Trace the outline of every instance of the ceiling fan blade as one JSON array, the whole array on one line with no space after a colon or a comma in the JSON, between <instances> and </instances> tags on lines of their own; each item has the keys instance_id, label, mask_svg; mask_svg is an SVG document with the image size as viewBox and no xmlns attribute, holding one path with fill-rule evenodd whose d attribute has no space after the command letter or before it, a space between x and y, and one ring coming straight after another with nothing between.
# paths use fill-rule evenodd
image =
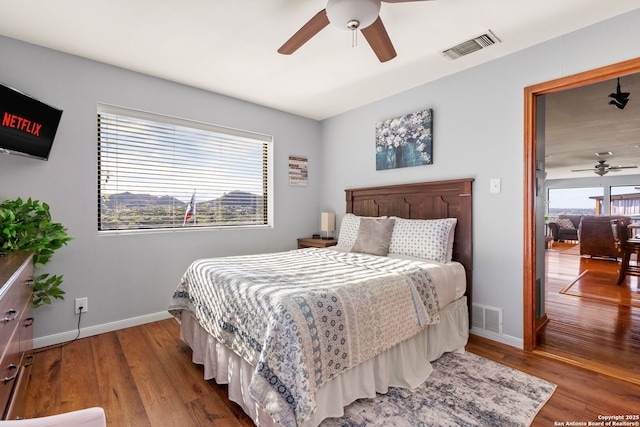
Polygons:
<instances>
[{"instance_id":1,"label":"ceiling fan blade","mask_svg":"<svg viewBox=\"0 0 640 427\"><path fill-rule=\"evenodd\" d=\"M622 169L627 169L636 168L639 166L615 166L617 165L610 166L603 163L601 163L594 168L589 169L585 169L571 170L571 172L592 171L597 172L595 173L601 172L605 173L609 171L614 172L618 171Z\"/></svg>"},{"instance_id":2,"label":"ceiling fan blade","mask_svg":"<svg viewBox=\"0 0 640 427\"><path fill-rule=\"evenodd\" d=\"M323 9L312 18L278 49L279 53L288 55L293 53L330 23L326 13L326 9Z\"/></svg>"},{"instance_id":3,"label":"ceiling fan blade","mask_svg":"<svg viewBox=\"0 0 640 427\"><path fill-rule=\"evenodd\" d=\"M376 55L380 62L386 62L397 56L396 52L379 15L375 22L367 27L361 30L362 33Z\"/></svg>"}]
</instances>

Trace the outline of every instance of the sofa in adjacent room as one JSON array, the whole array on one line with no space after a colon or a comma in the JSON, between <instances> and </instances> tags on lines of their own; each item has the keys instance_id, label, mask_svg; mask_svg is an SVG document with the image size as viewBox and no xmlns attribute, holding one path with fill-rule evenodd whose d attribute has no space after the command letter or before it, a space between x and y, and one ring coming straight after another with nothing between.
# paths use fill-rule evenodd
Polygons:
<instances>
[{"instance_id":1,"label":"sofa in adjacent room","mask_svg":"<svg viewBox=\"0 0 640 427\"><path fill-rule=\"evenodd\" d=\"M559 215L555 220L548 223L548 226L552 234L554 241L578 241L578 229L583 215Z\"/></svg>"}]
</instances>

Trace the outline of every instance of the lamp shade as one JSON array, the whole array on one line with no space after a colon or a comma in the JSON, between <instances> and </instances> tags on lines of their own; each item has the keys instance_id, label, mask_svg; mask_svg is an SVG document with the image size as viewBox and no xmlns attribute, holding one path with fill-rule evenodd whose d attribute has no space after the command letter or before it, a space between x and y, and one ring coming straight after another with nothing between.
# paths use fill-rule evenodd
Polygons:
<instances>
[{"instance_id":1,"label":"lamp shade","mask_svg":"<svg viewBox=\"0 0 640 427\"><path fill-rule=\"evenodd\" d=\"M335 214L331 212L322 212L321 215L321 231L324 232L330 232L335 230Z\"/></svg>"},{"instance_id":2,"label":"lamp shade","mask_svg":"<svg viewBox=\"0 0 640 427\"><path fill-rule=\"evenodd\" d=\"M346 30L351 29L350 22L357 21L357 28L362 29L371 25L378 17L381 5L381 0L329 0L326 7L327 17L332 24L338 27Z\"/></svg>"}]
</instances>

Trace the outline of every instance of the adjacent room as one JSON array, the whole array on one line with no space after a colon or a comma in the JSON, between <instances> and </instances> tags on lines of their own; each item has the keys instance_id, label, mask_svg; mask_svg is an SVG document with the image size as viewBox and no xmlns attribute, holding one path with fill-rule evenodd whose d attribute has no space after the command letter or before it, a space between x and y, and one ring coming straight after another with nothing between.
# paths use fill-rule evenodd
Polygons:
<instances>
[{"instance_id":1,"label":"adjacent room","mask_svg":"<svg viewBox=\"0 0 640 427\"><path fill-rule=\"evenodd\" d=\"M600 371L636 381L640 378L636 361L638 357L636 338L638 334L635 308L639 306L640 292L633 270L637 257L633 251L628 252L631 270L623 267L624 250L616 239L614 222L627 225L627 237L635 238L640 207L638 147L636 135L640 133L633 115L627 112L625 99L639 88L640 75L636 73L620 78L607 79L545 95L538 106L544 121L544 132L538 133L538 140L543 142L545 183L544 204L540 206L538 215L544 215L545 230L544 297L538 304L541 325L537 330L538 348L559 357L566 357ZM614 99L620 92L623 102L619 103ZM606 101L602 97L602 93L608 94Z\"/></svg>"},{"instance_id":2,"label":"adjacent room","mask_svg":"<svg viewBox=\"0 0 640 427\"><path fill-rule=\"evenodd\" d=\"M599 422L604 414L616 414L636 423L640 404L640 279L633 270L638 254L633 242L640 218L640 2L583 0L559 2L374 0L164 2L8 1L0 14L0 270L5 321L0 333L6 387L0 392L2 420L65 422L84 417L96 426L323 425L555 425L559 422Z\"/></svg>"}]
</instances>

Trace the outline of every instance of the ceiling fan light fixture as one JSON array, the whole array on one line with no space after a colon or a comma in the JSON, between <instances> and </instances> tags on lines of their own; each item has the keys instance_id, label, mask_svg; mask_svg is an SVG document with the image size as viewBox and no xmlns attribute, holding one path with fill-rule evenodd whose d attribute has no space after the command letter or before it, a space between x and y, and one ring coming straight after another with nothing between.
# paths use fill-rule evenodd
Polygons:
<instances>
[{"instance_id":1,"label":"ceiling fan light fixture","mask_svg":"<svg viewBox=\"0 0 640 427\"><path fill-rule=\"evenodd\" d=\"M369 26L375 22L379 15L381 4L381 0L328 0L326 7L326 13L330 23L342 29L347 30L363 29Z\"/></svg>"},{"instance_id":2,"label":"ceiling fan light fixture","mask_svg":"<svg viewBox=\"0 0 640 427\"><path fill-rule=\"evenodd\" d=\"M639 167L635 165L630 166L616 165L610 165L606 163L606 160L598 160L598 162L593 169L576 169L571 171L574 172L592 171L596 174L602 177L609 172L618 172L624 169L634 169Z\"/></svg>"},{"instance_id":3,"label":"ceiling fan light fixture","mask_svg":"<svg viewBox=\"0 0 640 427\"><path fill-rule=\"evenodd\" d=\"M359 28L360 24L359 21L355 20L352 20L347 23L347 28L351 30L355 30Z\"/></svg>"}]
</instances>

